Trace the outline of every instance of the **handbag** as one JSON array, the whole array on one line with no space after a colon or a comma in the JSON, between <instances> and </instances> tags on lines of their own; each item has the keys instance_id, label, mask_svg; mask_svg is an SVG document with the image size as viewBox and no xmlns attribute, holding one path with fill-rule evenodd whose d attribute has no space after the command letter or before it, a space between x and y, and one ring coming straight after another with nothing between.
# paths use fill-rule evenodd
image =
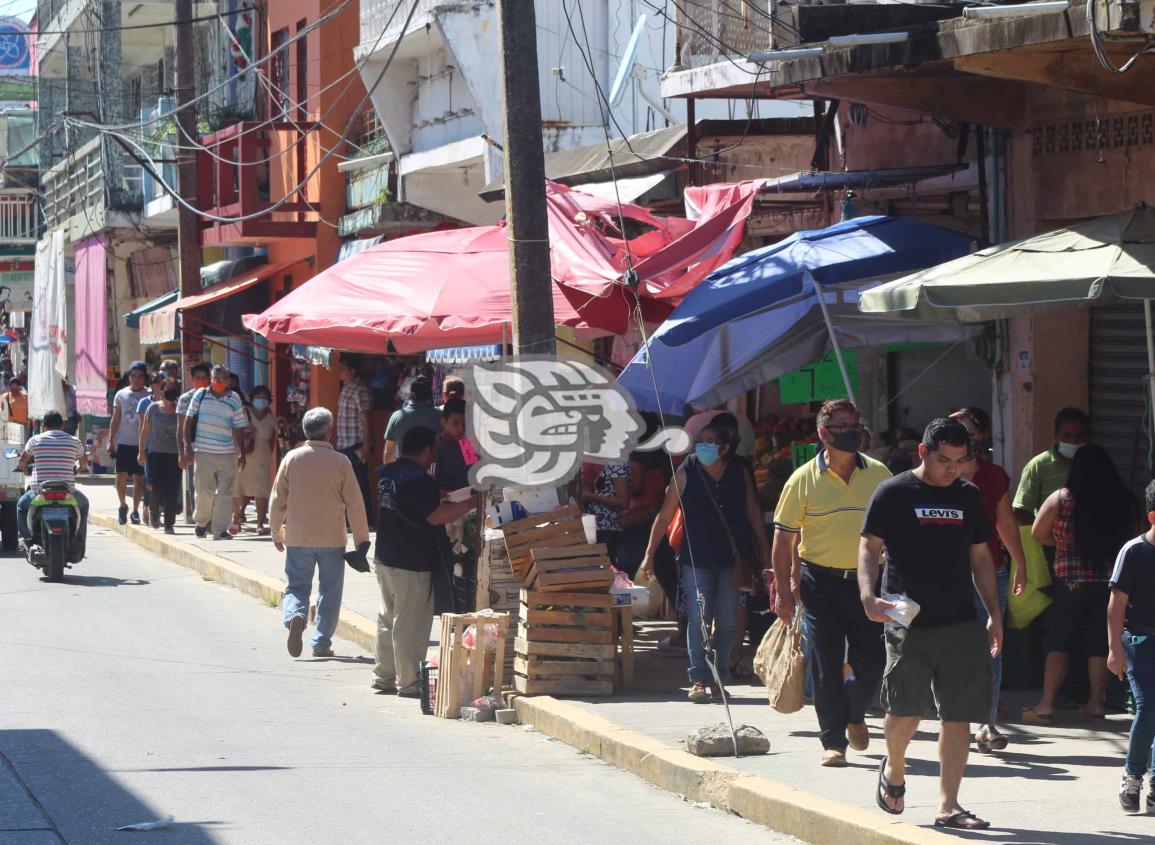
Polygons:
<instances>
[{"instance_id":1,"label":"handbag","mask_svg":"<svg viewBox=\"0 0 1155 845\"><path fill-rule=\"evenodd\" d=\"M801 612L797 612L790 624L777 620L765 634L757 650L753 665L754 672L766 686L770 706L779 713L788 714L799 711L803 707L804 685L804 660L802 647Z\"/></svg>"},{"instance_id":2,"label":"handbag","mask_svg":"<svg viewBox=\"0 0 1155 845\"><path fill-rule=\"evenodd\" d=\"M1024 628L1031 624L1052 602L1052 598L1047 592L1052 585L1052 577L1042 546L1032 537L1030 526L1020 526L1020 532L1027 577L1027 585L1022 594L1017 596L1012 594L1008 598L1007 626L1013 628Z\"/></svg>"},{"instance_id":3,"label":"handbag","mask_svg":"<svg viewBox=\"0 0 1155 845\"><path fill-rule=\"evenodd\" d=\"M742 592L757 593L762 581L761 567L753 556L741 555L732 532L723 512L711 488L700 463L696 465L702 477L703 485L708 497L713 505L726 532L731 549L734 564L732 570L733 584Z\"/></svg>"}]
</instances>

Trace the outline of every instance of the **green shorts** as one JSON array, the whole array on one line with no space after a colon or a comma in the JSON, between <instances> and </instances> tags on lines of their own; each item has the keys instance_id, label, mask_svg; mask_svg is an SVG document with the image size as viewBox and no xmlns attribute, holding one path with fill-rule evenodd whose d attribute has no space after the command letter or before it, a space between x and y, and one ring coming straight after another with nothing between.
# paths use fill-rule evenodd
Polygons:
<instances>
[{"instance_id":1,"label":"green shorts","mask_svg":"<svg viewBox=\"0 0 1155 845\"><path fill-rule=\"evenodd\" d=\"M939 627L906 629L896 625L886 625L885 637L887 661L882 684L881 701L886 712L897 717L925 717L936 702L941 721L983 723L989 719L992 695L992 661L985 624L975 621Z\"/></svg>"}]
</instances>

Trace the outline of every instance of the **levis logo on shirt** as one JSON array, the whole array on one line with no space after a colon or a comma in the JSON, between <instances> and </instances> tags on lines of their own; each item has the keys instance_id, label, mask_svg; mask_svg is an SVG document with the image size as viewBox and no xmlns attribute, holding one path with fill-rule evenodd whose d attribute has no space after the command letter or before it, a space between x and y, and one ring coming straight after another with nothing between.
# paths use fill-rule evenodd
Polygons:
<instances>
[{"instance_id":1,"label":"levis logo on shirt","mask_svg":"<svg viewBox=\"0 0 1155 845\"><path fill-rule=\"evenodd\" d=\"M943 525L962 526L964 522L964 511L958 508L942 507L914 506L915 513L920 525Z\"/></svg>"}]
</instances>

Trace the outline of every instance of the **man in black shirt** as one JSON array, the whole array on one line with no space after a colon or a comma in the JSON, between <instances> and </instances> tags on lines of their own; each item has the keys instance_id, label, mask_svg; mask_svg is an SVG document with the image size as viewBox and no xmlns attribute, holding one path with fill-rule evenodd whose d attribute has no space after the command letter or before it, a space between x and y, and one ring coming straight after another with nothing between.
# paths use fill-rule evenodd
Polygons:
<instances>
[{"instance_id":1,"label":"man in black shirt","mask_svg":"<svg viewBox=\"0 0 1155 845\"><path fill-rule=\"evenodd\" d=\"M997 598L995 570L987 542L992 533L977 486L960 478L960 469L969 459L970 441L966 428L956 420L941 418L929 423L918 450L923 464L881 483L868 504L860 546L858 578L861 600L868 618L885 623L887 663L882 686L887 754L880 763L876 802L886 812L897 815L904 810L906 749L933 702L937 704L940 721L940 802L934 825L971 830L986 829L990 825L958 805L958 794L970 746L970 722L985 722L991 698L992 660L1002 646L1002 619ZM908 597L921 607L908 628L896 623L892 616L899 606L874 595L879 578L879 561L884 545L887 553L885 593ZM989 616L985 632L976 615L972 596L976 588Z\"/></svg>"},{"instance_id":2,"label":"man in black shirt","mask_svg":"<svg viewBox=\"0 0 1155 845\"><path fill-rule=\"evenodd\" d=\"M433 570L443 564L441 549L448 545L444 526L476 507L473 498L457 504L442 503L437 483L428 472L433 463L436 434L428 428L418 426L408 430L402 438L400 458L382 468L379 489L379 510L374 568L382 596L382 609L379 615L373 687L382 693L395 691L403 697L419 697L418 662L425 658L434 615Z\"/></svg>"}]
</instances>

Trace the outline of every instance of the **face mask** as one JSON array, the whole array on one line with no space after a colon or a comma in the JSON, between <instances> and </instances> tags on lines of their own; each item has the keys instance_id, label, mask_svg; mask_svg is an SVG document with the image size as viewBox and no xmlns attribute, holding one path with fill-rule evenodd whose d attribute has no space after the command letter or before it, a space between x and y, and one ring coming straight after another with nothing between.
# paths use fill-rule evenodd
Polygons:
<instances>
[{"instance_id":1,"label":"face mask","mask_svg":"<svg viewBox=\"0 0 1155 845\"><path fill-rule=\"evenodd\" d=\"M857 430L839 432L831 432L831 439L830 444L835 450L846 453L857 453L861 438L861 433Z\"/></svg>"},{"instance_id":2,"label":"face mask","mask_svg":"<svg viewBox=\"0 0 1155 845\"><path fill-rule=\"evenodd\" d=\"M261 397L252 399L251 403L253 408L259 411L267 409L270 403L268 399Z\"/></svg>"},{"instance_id":3,"label":"face mask","mask_svg":"<svg viewBox=\"0 0 1155 845\"><path fill-rule=\"evenodd\" d=\"M227 383L213 382L211 384L211 390L213 394L219 396L223 395L228 391L229 387Z\"/></svg>"},{"instance_id":4,"label":"face mask","mask_svg":"<svg viewBox=\"0 0 1155 845\"><path fill-rule=\"evenodd\" d=\"M709 466L715 463L719 457L719 445L715 443L702 442L695 445L695 455L700 463L704 466Z\"/></svg>"},{"instance_id":5,"label":"face mask","mask_svg":"<svg viewBox=\"0 0 1155 845\"><path fill-rule=\"evenodd\" d=\"M163 398L167 401L174 402L179 398L180 394L179 389L173 388L164 389Z\"/></svg>"},{"instance_id":6,"label":"face mask","mask_svg":"<svg viewBox=\"0 0 1155 845\"><path fill-rule=\"evenodd\" d=\"M1062 456L1068 459L1073 459L1078 451L1081 449L1084 444L1070 444L1072 443L1059 442L1057 445L1057 449Z\"/></svg>"},{"instance_id":7,"label":"face mask","mask_svg":"<svg viewBox=\"0 0 1155 845\"><path fill-rule=\"evenodd\" d=\"M210 380L206 378L195 378L194 381L194 386L199 389L207 388L210 384Z\"/></svg>"}]
</instances>

